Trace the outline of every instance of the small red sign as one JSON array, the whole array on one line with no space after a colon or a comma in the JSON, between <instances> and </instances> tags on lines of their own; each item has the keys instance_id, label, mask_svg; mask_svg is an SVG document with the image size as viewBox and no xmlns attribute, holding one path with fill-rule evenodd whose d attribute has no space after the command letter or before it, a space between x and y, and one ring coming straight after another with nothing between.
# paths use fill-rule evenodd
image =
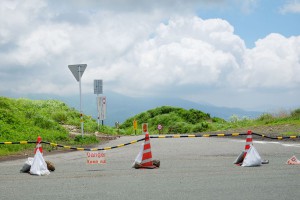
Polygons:
<instances>
[{"instance_id":1,"label":"small red sign","mask_svg":"<svg viewBox=\"0 0 300 200\"><path fill-rule=\"evenodd\" d=\"M147 133L148 131L148 124L147 123L143 123L142 127L143 131L143 133Z\"/></svg>"},{"instance_id":2,"label":"small red sign","mask_svg":"<svg viewBox=\"0 0 300 200\"><path fill-rule=\"evenodd\" d=\"M162 130L163 127L160 123L157 127L158 130Z\"/></svg>"}]
</instances>

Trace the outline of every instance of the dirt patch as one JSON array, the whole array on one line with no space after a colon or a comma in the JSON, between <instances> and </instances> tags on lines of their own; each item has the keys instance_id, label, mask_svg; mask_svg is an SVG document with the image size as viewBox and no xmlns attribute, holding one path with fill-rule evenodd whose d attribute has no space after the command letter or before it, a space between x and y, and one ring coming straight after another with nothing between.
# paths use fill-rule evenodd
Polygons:
<instances>
[{"instance_id":1,"label":"dirt patch","mask_svg":"<svg viewBox=\"0 0 300 200\"><path fill-rule=\"evenodd\" d=\"M102 141L106 141L113 140L121 136L113 136L109 135L99 132L92 133L88 132L84 132L85 135L94 135L99 139ZM78 127L71 125L61 125L67 130L68 130L70 137L74 137L78 135L81 135L82 134L80 129Z\"/></svg>"},{"instance_id":2,"label":"dirt patch","mask_svg":"<svg viewBox=\"0 0 300 200\"><path fill-rule=\"evenodd\" d=\"M240 128L238 129L233 129L230 131L242 132L246 133L247 131L248 130L250 130L254 133L266 135L273 137L280 136L286 135L284 136L291 135L299 135L300 133L300 127L299 125L291 124L282 124L280 125L266 125L262 126L248 127L248 128L247 130L245 129ZM294 133L296 134L293 134Z\"/></svg>"},{"instance_id":3,"label":"dirt patch","mask_svg":"<svg viewBox=\"0 0 300 200\"><path fill-rule=\"evenodd\" d=\"M224 131L219 131L211 132L208 134L227 133L229 134L234 133L248 133L246 132L251 129L252 133L255 133L276 138L282 136L299 136L300 134L300 127L299 125L291 124L283 124L279 125L271 125L257 126L245 128L234 128ZM258 140L272 140L274 141L275 139L264 138L260 136L253 135L253 139ZM282 141L296 142L300 142L300 140L298 139L285 139ZM235 136L238 138L245 138L245 136Z\"/></svg>"}]
</instances>

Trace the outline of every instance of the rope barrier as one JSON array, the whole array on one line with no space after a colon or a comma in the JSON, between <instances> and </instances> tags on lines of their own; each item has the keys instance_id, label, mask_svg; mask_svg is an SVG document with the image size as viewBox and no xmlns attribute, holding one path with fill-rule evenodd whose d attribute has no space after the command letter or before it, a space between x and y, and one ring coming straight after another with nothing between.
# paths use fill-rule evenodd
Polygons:
<instances>
[{"instance_id":1,"label":"rope barrier","mask_svg":"<svg viewBox=\"0 0 300 200\"><path fill-rule=\"evenodd\" d=\"M19 141L17 142L0 142L0 145L3 144L7 145L12 144L33 144L37 142L35 141Z\"/></svg>"},{"instance_id":2,"label":"rope barrier","mask_svg":"<svg viewBox=\"0 0 300 200\"><path fill-rule=\"evenodd\" d=\"M150 136L150 138L186 138L203 137L218 137L235 136L240 136L247 135L247 133L233 133L229 134L222 133L218 134L206 134L200 135L201 134L193 135L195 134L184 135L162 135L154 136Z\"/></svg>"},{"instance_id":3,"label":"rope barrier","mask_svg":"<svg viewBox=\"0 0 300 200\"><path fill-rule=\"evenodd\" d=\"M65 145L61 145L56 143L46 142L42 141L41 143L46 144L53 146L72 150L83 151L98 151L109 150L126 146L140 142L145 140L145 138L141 138L143 139L134 140L130 142L109 147L97 148L89 148L73 147ZM227 133L229 134L224 133L220 133L218 134L204 134L202 135L198 134L178 135L152 135L149 137L154 139L159 138L186 138L205 137L225 137L234 136L232 137L239 136L243 136L248 134L246 133ZM260 137L264 138L281 140L286 139L295 139L300 138L300 134L299 136L278 136L274 137L268 136L261 134L256 133L252 133L252 135L260 136ZM15 144L34 144L37 142L35 141L20 141L18 142L0 142L0 146L2 144L6 145Z\"/></svg>"},{"instance_id":4,"label":"rope barrier","mask_svg":"<svg viewBox=\"0 0 300 200\"><path fill-rule=\"evenodd\" d=\"M76 150L81 151L99 151L115 149L115 148L119 148L129 145L134 144L141 141L145 140L143 137L142 139L134 140L130 142L122 144L116 145L116 146L100 148L82 148L67 146L61 145L54 143L46 142L42 142L42 143L51 145L52 146L60 147L68 149Z\"/></svg>"},{"instance_id":5,"label":"rope barrier","mask_svg":"<svg viewBox=\"0 0 300 200\"><path fill-rule=\"evenodd\" d=\"M254 133L252 131L252 135L254 135L259 136L263 138L274 139L280 140L287 139L295 139L300 138L300 134L299 136L278 136L274 137L268 136L262 134Z\"/></svg>"}]
</instances>

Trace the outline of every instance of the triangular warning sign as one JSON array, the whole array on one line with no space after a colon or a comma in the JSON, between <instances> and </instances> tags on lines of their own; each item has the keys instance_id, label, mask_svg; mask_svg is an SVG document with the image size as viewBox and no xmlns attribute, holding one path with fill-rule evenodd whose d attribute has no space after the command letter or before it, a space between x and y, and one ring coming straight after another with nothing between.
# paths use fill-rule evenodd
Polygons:
<instances>
[{"instance_id":1,"label":"triangular warning sign","mask_svg":"<svg viewBox=\"0 0 300 200\"><path fill-rule=\"evenodd\" d=\"M87 64L77 64L73 65L68 65L69 68L76 79L78 82L79 80L79 75L80 73L80 78L81 78L87 66Z\"/></svg>"}]
</instances>

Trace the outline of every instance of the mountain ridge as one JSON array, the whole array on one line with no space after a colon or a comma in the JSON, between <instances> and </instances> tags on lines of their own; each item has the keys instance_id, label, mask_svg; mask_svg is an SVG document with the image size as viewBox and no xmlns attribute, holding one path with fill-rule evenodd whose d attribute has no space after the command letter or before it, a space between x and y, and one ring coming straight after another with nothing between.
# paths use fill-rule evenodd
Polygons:
<instances>
[{"instance_id":1,"label":"mountain ridge","mask_svg":"<svg viewBox=\"0 0 300 200\"><path fill-rule=\"evenodd\" d=\"M250 111L244 110L240 108L234 108L222 107L198 103L182 99L176 98L161 97L157 98L151 97L131 97L112 92L108 92L100 96L106 96L107 101L107 113L106 118L104 121L104 125L114 126L115 122L123 123L126 119L131 117L142 112L161 106L171 106L178 107L186 109L196 109L209 114L213 117L217 117L229 120L234 114L240 118L244 117L251 118L255 118L262 114L262 112L256 111ZM45 94L46 95L31 95L26 96L25 98L36 99L57 99L62 101L66 103L70 106L75 108L75 109L79 110L80 100L79 95L61 96ZM96 99L97 95L93 94L82 94L82 110L85 115L89 115L96 119L97 119L97 108Z\"/></svg>"}]
</instances>

